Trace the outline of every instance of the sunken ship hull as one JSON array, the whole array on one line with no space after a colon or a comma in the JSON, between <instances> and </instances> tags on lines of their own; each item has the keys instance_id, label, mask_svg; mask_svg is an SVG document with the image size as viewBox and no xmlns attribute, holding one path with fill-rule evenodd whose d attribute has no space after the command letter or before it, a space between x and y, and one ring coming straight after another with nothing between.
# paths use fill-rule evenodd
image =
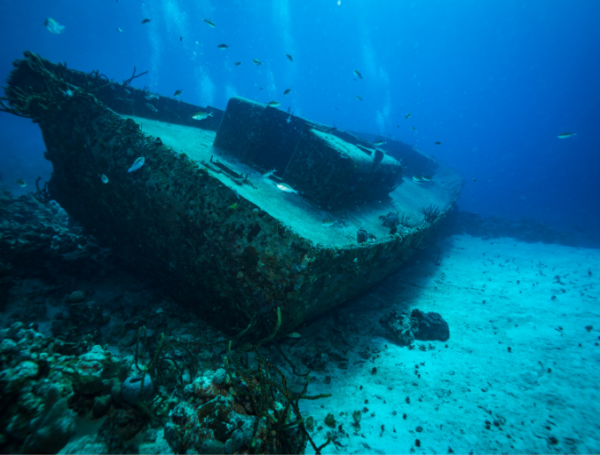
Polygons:
<instances>
[{"instance_id":1,"label":"sunken ship hull","mask_svg":"<svg viewBox=\"0 0 600 455\"><path fill-rule=\"evenodd\" d=\"M56 200L70 215L131 266L155 278L181 303L194 309L226 332L263 336L278 327L277 336L284 335L307 320L337 306L389 276L410 257L454 203L463 185L457 173L407 146L389 140L386 154L362 138L312 122L264 105L239 98L231 98L225 111L210 107L202 108L130 87L129 81L119 84L98 73L81 73L26 51L24 59L16 61L5 89L4 110L33 119L40 126L47 149L44 156L53 163L53 174L47 186L38 189L39 200ZM136 171L128 172L138 157L144 157L145 164ZM191 118L198 110L211 114L200 122ZM410 175L431 175L424 182L414 182ZM390 212L398 214L393 223L381 222ZM260 172L276 169L272 176L264 177Z\"/></svg>"}]
</instances>

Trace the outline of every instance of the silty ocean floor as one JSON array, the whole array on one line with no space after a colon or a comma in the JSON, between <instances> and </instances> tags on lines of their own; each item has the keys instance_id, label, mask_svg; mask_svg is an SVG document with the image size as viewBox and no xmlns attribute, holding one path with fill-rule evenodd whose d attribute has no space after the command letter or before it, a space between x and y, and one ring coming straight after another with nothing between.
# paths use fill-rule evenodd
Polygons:
<instances>
[{"instance_id":1,"label":"silty ocean floor","mask_svg":"<svg viewBox=\"0 0 600 455\"><path fill-rule=\"evenodd\" d=\"M323 453L600 453L600 396L598 382L600 374L600 251L554 245L522 243L509 238L485 240L468 236L454 236L444 240L440 257L423 256L408 268L339 311L337 321L332 318L314 323L308 343L337 346L348 360L346 370L329 367L311 387L311 393L332 393L332 397L321 402L304 402L304 410L313 415L323 428L312 435L317 445L323 442L328 431L335 435L337 444L327 446ZM450 339L445 342L416 342L414 350L398 346L387 339L378 319L392 309L409 313L413 308L440 313L450 326ZM335 416L336 429L329 428L322 423L329 411ZM353 425L352 413L361 409L360 427Z\"/></svg>"},{"instance_id":2,"label":"silty ocean floor","mask_svg":"<svg viewBox=\"0 0 600 455\"><path fill-rule=\"evenodd\" d=\"M597 283L600 272L600 251L556 245L523 243L509 238L486 240L463 235L444 238L436 247L419 252L404 269L360 297L298 330L301 338L284 338L278 345L301 372L308 372L307 364L313 368L308 394L331 393L329 398L299 401L304 416L314 417L314 429L309 433L317 446L332 438L322 453L599 453L600 449L600 404L597 381L600 374L600 291ZM39 331L50 334L52 320L61 311L62 299L51 298L81 288L111 315L111 322L101 329L108 350L118 358L131 360L136 328L161 318L164 334L213 340L223 336L147 285L118 270L118 266L87 281L69 279L49 286L37 279L23 280L11 289L3 323L4 327L35 309L40 315ZM448 341L415 342L412 350L389 339L379 319L393 311L410 313L414 308L441 314L451 327ZM122 449L144 453L168 452L170 448L163 438L162 429L153 428L150 438L142 431ZM94 448L81 444L101 427L102 419L79 418L76 430L63 452ZM272 345L264 347L264 354L287 375L290 387L301 388L305 378L295 376ZM223 348L216 349L205 358L215 369L222 367ZM361 417L358 426L353 415ZM315 452L308 444L307 453Z\"/></svg>"}]
</instances>

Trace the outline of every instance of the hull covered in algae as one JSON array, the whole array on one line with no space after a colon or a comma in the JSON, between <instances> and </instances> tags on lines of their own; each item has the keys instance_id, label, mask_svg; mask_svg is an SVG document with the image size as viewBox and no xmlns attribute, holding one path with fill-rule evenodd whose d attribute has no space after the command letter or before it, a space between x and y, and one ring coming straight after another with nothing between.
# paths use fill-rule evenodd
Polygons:
<instances>
[{"instance_id":1,"label":"hull covered in algae","mask_svg":"<svg viewBox=\"0 0 600 455\"><path fill-rule=\"evenodd\" d=\"M261 337L279 327L277 337L378 283L397 270L420 245L458 197L463 182L455 172L400 143L390 143L387 155L360 137L326 127L247 100L233 98L225 111L210 107L202 108L164 97L153 97L144 91L111 81L97 72L84 74L27 52L24 59L16 61L7 85L4 110L33 119L40 126L54 170L48 186L37 193L41 200L55 199L65 210L130 265L157 279L178 300L228 332ZM212 114L202 122L190 119L196 111L208 111ZM390 213L396 213L400 222L385 226L382 220ZM137 171L127 172L138 157L145 157L145 164ZM429 174L428 182L414 182L410 175ZM262 177L261 171L276 169L272 176ZM292 187L297 193L280 190Z\"/></svg>"}]
</instances>

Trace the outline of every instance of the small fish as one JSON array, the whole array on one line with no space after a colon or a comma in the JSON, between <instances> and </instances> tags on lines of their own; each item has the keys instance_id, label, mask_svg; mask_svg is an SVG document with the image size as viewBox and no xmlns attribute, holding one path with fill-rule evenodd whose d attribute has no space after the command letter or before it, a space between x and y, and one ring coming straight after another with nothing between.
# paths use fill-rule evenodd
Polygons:
<instances>
[{"instance_id":1,"label":"small fish","mask_svg":"<svg viewBox=\"0 0 600 455\"><path fill-rule=\"evenodd\" d=\"M230 48L230 46L226 44L219 44L217 47L220 49L226 49Z\"/></svg>"},{"instance_id":2,"label":"small fish","mask_svg":"<svg viewBox=\"0 0 600 455\"><path fill-rule=\"evenodd\" d=\"M132 165L128 170L128 173L130 173L138 170L144 165L145 161L145 157L140 157L136 159Z\"/></svg>"},{"instance_id":3,"label":"small fish","mask_svg":"<svg viewBox=\"0 0 600 455\"><path fill-rule=\"evenodd\" d=\"M433 144L436 145L441 145L441 142L439 141L437 141Z\"/></svg>"},{"instance_id":4,"label":"small fish","mask_svg":"<svg viewBox=\"0 0 600 455\"><path fill-rule=\"evenodd\" d=\"M274 169L267 171L261 174L262 178L268 178L276 172L277 171L274 167Z\"/></svg>"},{"instance_id":5,"label":"small fish","mask_svg":"<svg viewBox=\"0 0 600 455\"><path fill-rule=\"evenodd\" d=\"M288 124L292 121L293 113L290 113L289 117L286 120L286 121Z\"/></svg>"},{"instance_id":6,"label":"small fish","mask_svg":"<svg viewBox=\"0 0 600 455\"><path fill-rule=\"evenodd\" d=\"M289 94L292 90L292 88L288 88L290 89L286 89L284 92L284 96L285 95Z\"/></svg>"},{"instance_id":7,"label":"small fish","mask_svg":"<svg viewBox=\"0 0 600 455\"><path fill-rule=\"evenodd\" d=\"M358 100L363 101L362 97L361 97L358 95L355 96Z\"/></svg>"},{"instance_id":8,"label":"small fish","mask_svg":"<svg viewBox=\"0 0 600 455\"><path fill-rule=\"evenodd\" d=\"M27 187L27 183L22 179L17 179L16 181L17 185L23 188Z\"/></svg>"},{"instance_id":9,"label":"small fish","mask_svg":"<svg viewBox=\"0 0 600 455\"><path fill-rule=\"evenodd\" d=\"M269 108L270 107L275 107L273 108L280 106L281 103L277 101L272 101L268 103Z\"/></svg>"},{"instance_id":10,"label":"small fish","mask_svg":"<svg viewBox=\"0 0 600 455\"><path fill-rule=\"evenodd\" d=\"M415 183L419 183L423 182L423 179L419 176L415 176L417 175L413 176L412 175L412 179Z\"/></svg>"},{"instance_id":11,"label":"small fish","mask_svg":"<svg viewBox=\"0 0 600 455\"><path fill-rule=\"evenodd\" d=\"M258 66L263 64L263 62L257 59L253 59L253 63Z\"/></svg>"},{"instance_id":12,"label":"small fish","mask_svg":"<svg viewBox=\"0 0 600 455\"><path fill-rule=\"evenodd\" d=\"M183 40L182 36L180 36L180 42L184 41Z\"/></svg>"},{"instance_id":13,"label":"small fish","mask_svg":"<svg viewBox=\"0 0 600 455\"><path fill-rule=\"evenodd\" d=\"M68 97L72 97L74 92L70 89L66 89L68 90L63 91L63 94Z\"/></svg>"},{"instance_id":14,"label":"small fish","mask_svg":"<svg viewBox=\"0 0 600 455\"><path fill-rule=\"evenodd\" d=\"M235 61L235 66L239 66L242 65L242 62L238 62L240 61L236 62Z\"/></svg>"},{"instance_id":15,"label":"small fish","mask_svg":"<svg viewBox=\"0 0 600 455\"><path fill-rule=\"evenodd\" d=\"M51 18L47 18L44 22L44 24L48 31L54 34L59 34L63 32L64 32L65 26L60 25L60 24L53 19Z\"/></svg>"},{"instance_id":16,"label":"small fish","mask_svg":"<svg viewBox=\"0 0 600 455\"><path fill-rule=\"evenodd\" d=\"M428 182L432 181L432 177L428 175L422 175L421 178L423 181Z\"/></svg>"},{"instance_id":17,"label":"small fish","mask_svg":"<svg viewBox=\"0 0 600 455\"><path fill-rule=\"evenodd\" d=\"M290 62L293 62L293 59L291 55L289 54L285 54L287 58L288 58Z\"/></svg>"},{"instance_id":18,"label":"small fish","mask_svg":"<svg viewBox=\"0 0 600 455\"><path fill-rule=\"evenodd\" d=\"M323 219L322 225L325 227L330 227L338 223L338 220L330 219L325 219L324 221Z\"/></svg>"},{"instance_id":19,"label":"small fish","mask_svg":"<svg viewBox=\"0 0 600 455\"><path fill-rule=\"evenodd\" d=\"M565 132L563 133L562 133L557 136L558 138L563 139L576 135L578 133Z\"/></svg>"},{"instance_id":20,"label":"small fish","mask_svg":"<svg viewBox=\"0 0 600 455\"><path fill-rule=\"evenodd\" d=\"M127 95L128 96L132 95L131 94L131 91L127 89L124 89L124 90Z\"/></svg>"},{"instance_id":21,"label":"small fish","mask_svg":"<svg viewBox=\"0 0 600 455\"><path fill-rule=\"evenodd\" d=\"M299 338L302 336L297 332L292 332L287 335L288 338Z\"/></svg>"},{"instance_id":22,"label":"small fish","mask_svg":"<svg viewBox=\"0 0 600 455\"><path fill-rule=\"evenodd\" d=\"M473 182L477 182L477 179L475 178L473 178Z\"/></svg>"},{"instance_id":23,"label":"small fish","mask_svg":"<svg viewBox=\"0 0 600 455\"><path fill-rule=\"evenodd\" d=\"M411 113L409 113L403 118L408 119L411 117Z\"/></svg>"},{"instance_id":24,"label":"small fish","mask_svg":"<svg viewBox=\"0 0 600 455\"><path fill-rule=\"evenodd\" d=\"M235 203L229 206L228 209L233 210L237 210L238 208L238 204L236 201Z\"/></svg>"},{"instance_id":25,"label":"small fish","mask_svg":"<svg viewBox=\"0 0 600 455\"><path fill-rule=\"evenodd\" d=\"M364 78L361 73L357 70L354 70L354 73L359 79L364 80Z\"/></svg>"},{"instance_id":26,"label":"small fish","mask_svg":"<svg viewBox=\"0 0 600 455\"><path fill-rule=\"evenodd\" d=\"M160 96L155 94L149 93L145 95L145 99L149 101L156 100L158 100Z\"/></svg>"},{"instance_id":27,"label":"small fish","mask_svg":"<svg viewBox=\"0 0 600 455\"><path fill-rule=\"evenodd\" d=\"M103 184L107 184L109 182L109 178L104 174L101 175L101 180Z\"/></svg>"},{"instance_id":28,"label":"small fish","mask_svg":"<svg viewBox=\"0 0 600 455\"><path fill-rule=\"evenodd\" d=\"M192 119L197 120L203 120L213 115L212 112L203 111L199 111L192 116Z\"/></svg>"},{"instance_id":29,"label":"small fish","mask_svg":"<svg viewBox=\"0 0 600 455\"><path fill-rule=\"evenodd\" d=\"M204 22L208 24L211 28L215 28L216 27L215 23L205 18L204 17Z\"/></svg>"},{"instance_id":30,"label":"small fish","mask_svg":"<svg viewBox=\"0 0 600 455\"><path fill-rule=\"evenodd\" d=\"M157 111L158 113L158 109L156 109L152 104L148 103L146 103L146 107L150 110L156 113Z\"/></svg>"},{"instance_id":31,"label":"small fish","mask_svg":"<svg viewBox=\"0 0 600 455\"><path fill-rule=\"evenodd\" d=\"M416 131L417 130L416 127L412 126L411 129L411 130ZM399 128L399 125L398 126Z\"/></svg>"},{"instance_id":32,"label":"small fish","mask_svg":"<svg viewBox=\"0 0 600 455\"><path fill-rule=\"evenodd\" d=\"M121 28L117 27L117 31L120 33L124 32L123 31Z\"/></svg>"},{"instance_id":33,"label":"small fish","mask_svg":"<svg viewBox=\"0 0 600 455\"><path fill-rule=\"evenodd\" d=\"M381 146L387 143L388 142L384 141L380 140L381 141L376 141L375 140L374 145L377 147Z\"/></svg>"},{"instance_id":34,"label":"small fish","mask_svg":"<svg viewBox=\"0 0 600 455\"><path fill-rule=\"evenodd\" d=\"M276 185L278 189L279 189L284 192L295 193L293 194L298 194L298 191L295 190L288 185L284 183L280 183Z\"/></svg>"},{"instance_id":35,"label":"small fish","mask_svg":"<svg viewBox=\"0 0 600 455\"><path fill-rule=\"evenodd\" d=\"M147 18L146 18L144 19L143 19L141 23L144 24L151 22L151 19Z\"/></svg>"},{"instance_id":36,"label":"small fish","mask_svg":"<svg viewBox=\"0 0 600 455\"><path fill-rule=\"evenodd\" d=\"M177 97L181 95L182 94L182 90L176 90L174 94L174 97Z\"/></svg>"}]
</instances>

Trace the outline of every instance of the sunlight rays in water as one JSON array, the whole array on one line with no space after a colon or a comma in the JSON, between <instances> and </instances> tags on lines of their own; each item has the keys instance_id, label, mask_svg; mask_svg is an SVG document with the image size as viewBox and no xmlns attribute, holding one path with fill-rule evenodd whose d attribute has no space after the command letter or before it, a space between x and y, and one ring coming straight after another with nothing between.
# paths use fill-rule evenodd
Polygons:
<instances>
[{"instance_id":1,"label":"sunlight rays in water","mask_svg":"<svg viewBox=\"0 0 600 455\"><path fill-rule=\"evenodd\" d=\"M385 99L385 103L381 110L377 110L376 117L376 121L378 126L379 134L384 135L389 131L390 125L390 116L391 108L390 93L388 89Z\"/></svg>"},{"instance_id":2,"label":"sunlight rays in water","mask_svg":"<svg viewBox=\"0 0 600 455\"><path fill-rule=\"evenodd\" d=\"M298 65L296 63L288 62L285 54L296 55L296 49L292 29L293 31L289 0L272 0L272 19L273 25L281 39L280 55L276 56L284 63L284 78L279 81L287 87L295 86L295 84ZM269 89L276 90L271 74L269 80ZM269 92L270 97L274 96L276 97L282 95L279 93L273 93ZM291 101L294 99L292 95L287 101Z\"/></svg>"},{"instance_id":3,"label":"sunlight rays in water","mask_svg":"<svg viewBox=\"0 0 600 455\"><path fill-rule=\"evenodd\" d=\"M390 79L388 74L382 66L377 64L378 59L376 55L369 36L369 32L365 26L360 27L362 39L362 57L364 74L366 79L370 79L373 83L372 88L371 95L375 95L378 100L384 99L384 104L376 112L375 117L379 134L383 135L389 132L391 123L390 116L392 109L390 90ZM381 96L385 91L385 97Z\"/></svg>"},{"instance_id":4,"label":"sunlight rays in water","mask_svg":"<svg viewBox=\"0 0 600 455\"><path fill-rule=\"evenodd\" d=\"M285 53L293 53L294 49L294 41L292 33L291 18L289 4L288 0L272 0L272 14L273 24L279 29L279 33L282 39L282 42Z\"/></svg>"},{"instance_id":5,"label":"sunlight rays in water","mask_svg":"<svg viewBox=\"0 0 600 455\"><path fill-rule=\"evenodd\" d=\"M156 27L146 27L145 29L147 32L150 45L150 67L149 76L150 80L148 86L151 91L156 91L158 86L161 66L161 58L163 47L162 38ZM152 2L153 3L143 3L142 8L143 16L153 18L158 17L156 7L156 3Z\"/></svg>"},{"instance_id":6,"label":"sunlight rays in water","mask_svg":"<svg viewBox=\"0 0 600 455\"><path fill-rule=\"evenodd\" d=\"M268 68L267 72L266 77L267 75L267 81L266 90L269 97L269 101L277 99L279 94L278 93L277 88L275 82L275 78L272 70Z\"/></svg>"},{"instance_id":7,"label":"sunlight rays in water","mask_svg":"<svg viewBox=\"0 0 600 455\"><path fill-rule=\"evenodd\" d=\"M215 85L213 81L204 67L197 67L194 71L195 77L197 81L196 92L200 99L200 106L214 105L215 95Z\"/></svg>"},{"instance_id":8,"label":"sunlight rays in water","mask_svg":"<svg viewBox=\"0 0 600 455\"><path fill-rule=\"evenodd\" d=\"M181 8L180 1L176 0L168 0L159 2L162 8L162 16L165 21L168 36L189 36L188 15L185 10Z\"/></svg>"}]
</instances>

